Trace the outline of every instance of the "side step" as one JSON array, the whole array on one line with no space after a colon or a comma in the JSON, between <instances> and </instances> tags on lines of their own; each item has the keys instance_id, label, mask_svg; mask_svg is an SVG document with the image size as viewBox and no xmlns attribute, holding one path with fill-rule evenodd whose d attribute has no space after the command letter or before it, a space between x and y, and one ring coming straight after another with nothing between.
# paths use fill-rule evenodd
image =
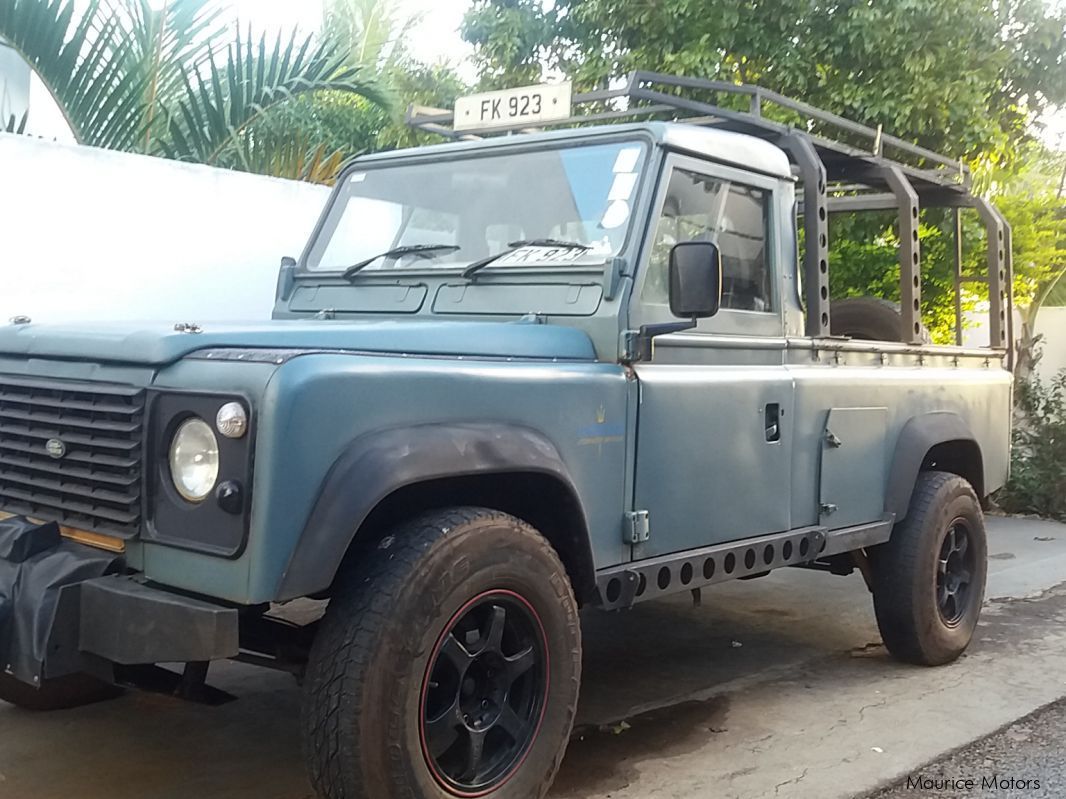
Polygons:
<instances>
[{"instance_id":1,"label":"side step","mask_svg":"<svg viewBox=\"0 0 1066 799\"><path fill-rule=\"evenodd\" d=\"M823 557L876 545L888 541L894 521L891 516L876 522L832 531L823 526L814 526L667 555L608 568L597 572L597 586L601 608L609 610L628 607L638 602L731 580L760 575L780 567L802 565Z\"/></svg>"}]
</instances>

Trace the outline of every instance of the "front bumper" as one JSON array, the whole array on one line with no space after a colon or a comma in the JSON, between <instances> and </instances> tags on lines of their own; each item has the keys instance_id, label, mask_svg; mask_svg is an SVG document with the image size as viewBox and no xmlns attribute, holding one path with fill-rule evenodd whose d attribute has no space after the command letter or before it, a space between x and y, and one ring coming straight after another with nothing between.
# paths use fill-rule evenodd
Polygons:
<instances>
[{"instance_id":1,"label":"front bumper","mask_svg":"<svg viewBox=\"0 0 1066 799\"><path fill-rule=\"evenodd\" d=\"M105 676L111 664L127 665L166 662L209 661L238 655L238 610L145 585L134 576L126 575L123 557L62 539L56 523L37 524L19 516L0 522L0 670L29 684L84 671Z\"/></svg>"}]
</instances>

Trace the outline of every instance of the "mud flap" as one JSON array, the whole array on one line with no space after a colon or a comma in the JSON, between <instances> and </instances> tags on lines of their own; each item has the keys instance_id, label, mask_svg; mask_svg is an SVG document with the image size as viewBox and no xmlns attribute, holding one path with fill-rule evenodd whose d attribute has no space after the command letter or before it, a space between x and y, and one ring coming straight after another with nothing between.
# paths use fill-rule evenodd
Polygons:
<instances>
[{"instance_id":1,"label":"mud flap","mask_svg":"<svg viewBox=\"0 0 1066 799\"><path fill-rule=\"evenodd\" d=\"M46 679L82 671L82 656L78 648L79 595L78 584L120 569L123 557L64 540L56 523L37 524L22 517L13 517L0 522L0 670L32 685Z\"/></svg>"}]
</instances>

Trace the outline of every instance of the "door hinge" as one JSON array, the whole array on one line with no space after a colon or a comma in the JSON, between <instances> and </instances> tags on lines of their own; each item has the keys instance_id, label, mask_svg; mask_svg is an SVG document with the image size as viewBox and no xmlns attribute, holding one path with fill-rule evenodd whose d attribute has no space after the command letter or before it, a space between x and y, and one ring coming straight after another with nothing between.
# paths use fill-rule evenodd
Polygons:
<instances>
[{"instance_id":1,"label":"door hinge","mask_svg":"<svg viewBox=\"0 0 1066 799\"><path fill-rule=\"evenodd\" d=\"M624 535L625 543L634 545L649 541L650 536L649 512L645 510L638 510L625 513Z\"/></svg>"},{"instance_id":2,"label":"door hinge","mask_svg":"<svg viewBox=\"0 0 1066 799\"><path fill-rule=\"evenodd\" d=\"M631 363L639 359L640 339L639 331L635 330L624 330L620 335L620 359L626 363Z\"/></svg>"},{"instance_id":3,"label":"door hinge","mask_svg":"<svg viewBox=\"0 0 1066 799\"><path fill-rule=\"evenodd\" d=\"M831 448L840 448L843 444L842 440L831 430L826 429L825 434L825 443Z\"/></svg>"}]
</instances>

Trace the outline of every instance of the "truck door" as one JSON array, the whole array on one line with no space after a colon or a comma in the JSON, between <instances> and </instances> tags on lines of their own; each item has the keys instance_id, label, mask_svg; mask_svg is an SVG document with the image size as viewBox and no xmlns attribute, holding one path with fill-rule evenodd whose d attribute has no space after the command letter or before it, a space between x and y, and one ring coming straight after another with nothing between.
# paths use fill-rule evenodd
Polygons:
<instances>
[{"instance_id":1,"label":"truck door","mask_svg":"<svg viewBox=\"0 0 1066 799\"><path fill-rule=\"evenodd\" d=\"M682 241L705 240L717 242L723 257L722 311L691 330L655 338L653 358L634 367L640 385L633 509L648 512L649 539L633 549L636 560L790 529L793 382L784 364L785 345L780 273L785 257L782 221L775 207L777 180L681 156L670 156L656 203L656 216L635 289L630 326L675 320L668 309L667 268L671 246Z\"/></svg>"}]
</instances>

